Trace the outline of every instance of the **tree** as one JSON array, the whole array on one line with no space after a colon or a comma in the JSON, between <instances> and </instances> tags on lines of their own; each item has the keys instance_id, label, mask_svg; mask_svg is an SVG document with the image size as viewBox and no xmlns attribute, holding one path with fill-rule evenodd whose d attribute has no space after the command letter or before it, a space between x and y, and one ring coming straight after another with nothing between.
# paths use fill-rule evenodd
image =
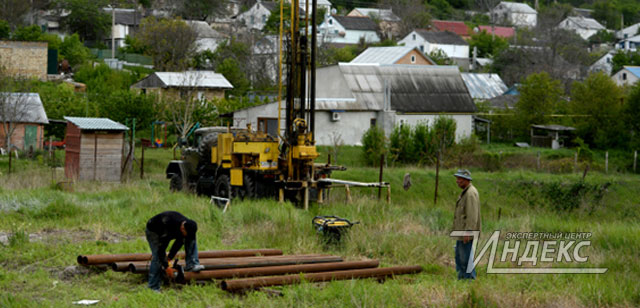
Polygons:
<instances>
[{"instance_id":1,"label":"tree","mask_svg":"<svg viewBox=\"0 0 640 308\"><path fill-rule=\"evenodd\" d=\"M503 50L509 47L509 45L506 39L499 37L495 37L483 30L482 32L473 34L471 36L471 40L469 41L470 49L473 50L476 46L478 50L478 57L491 57L497 54Z\"/></svg>"},{"instance_id":2,"label":"tree","mask_svg":"<svg viewBox=\"0 0 640 308\"><path fill-rule=\"evenodd\" d=\"M13 28L23 24L23 17L29 12L30 8L29 1L21 0L0 0L0 19L7 21L9 25Z\"/></svg>"},{"instance_id":3,"label":"tree","mask_svg":"<svg viewBox=\"0 0 640 308\"><path fill-rule=\"evenodd\" d=\"M205 21L208 17L215 16L223 16L227 13L226 10L227 0L179 0L172 2L175 6L177 15L187 20L198 20Z\"/></svg>"},{"instance_id":4,"label":"tree","mask_svg":"<svg viewBox=\"0 0 640 308\"><path fill-rule=\"evenodd\" d=\"M629 140L627 132L624 128L621 113L623 109L623 92L608 75L601 72L591 74L584 82L574 82L571 93L571 101L570 106L572 114L579 115L573 119L577 129L577 134L587 143L601 149L613 148L626 146Z\"/></svg>"},{"instance_id":5,"label":"tree","mask_svg":"<svg viewBox=\"0 0 640 308\"><path fill-rule=\"evenodd\" d=\"M612 58L612 73L615 73L622 69L625 66L633 66L640 65L640 53L636 52L632 52L630 51L626 52L622 50L618 50Z\"/></svg>"},{"instance_id":6,"label":"tree","mask_svg":"<svg viewBox=\"0 0 640 308\"><path fill-rule=\"evenodd\" d=\"M559 80L553 80L546 71L541 73L533 74L529 76L524 80L519 88L520 98L515 107L515 118L516 128L522 135L526 135L531 124L546 124L549 119L548 117L559 109L559 105L561 101L561 97L564 93L562 85Z\"/></svg>"},{"instance_id":7,"label":"tree","mask_svg":"<svg viewBox=\"0 0 640 308\"><path fill-rule=\"evenodd\" d=\"M184 70L190 66L192 57L195 53L196 46L195 43L197 36L196 32L183 21L179 19L158 19L154 17L148 17L143 20L139 30L136 34L136 39L140 40L147 48L148 53L153 59L155 69L161 71L180 71Z\"/></svg>"},{"instance_id":8,"label":"tree","mask_svg":"<svg viewBox=\"0 0 640 308\"><path fill-rule=\"evenodd\" d=\"M31 25L33 26L20 27L15 30L11 36L12 39L18 41L39 41L42 33L42 31L40 27L36 25Z\"/></svg>"},{"instance_id":9,"label":"tree","mask_svg":"<svg viewBox=\"0 0 640 308\"><path fill-rule=\"evenodd\" d=\"M438 65L454 65L455 63L452 59L447 56L441 49L436 49L428 54L428 57L434 61Z\"/></svg>"},{"instance_id":10,"label":"tree","mask_svg":"<svg viewBox=\"0 0 640 308\"><path fill-rule=\"evenodd\" d=\"M0 122L2 130L4 147L10 152L14 146L12 144L12 138L19 124L27 122L34 112L35 104L29 97L28 83L22 80L17 80L7 76L2 73L0 76ZM11 173L11 158L9 161L8 173Z\"/></svg>"},{"instance_id":11,"label":"tree","mask_svg":"<svg viewBox=\"0 0 640 308\"><path fill-rule=\"evenodd\" d=\"M631 136L629 144L629 147L634 150L640 149L640 121L637 120L640 118L640 83L636 83L633 87L626 103L623 109L623 120L625 124L627 130L631 132Z\"/></svg>"},{"instance_id":12,"label":"tree","mask_svg":"<svg viewBox=\"0 0 640 308\"><path fill-rule=\"evenodd\" d=\"M600 0L593 4L594 13L593 11L593 18L603 24L608 29L616 29L620 24L620 14L615 6L617 5L616 1L606 0Z\"/></svg>"},{"instance_id":13,"label":"tree","mask_svg":"<svg viewBox=\"0 0 640 308\"><path fill-rule=\"evenodd\" d=\"M0 20L0 39L8 39L10 36L10 31L11 33L10 27L7 21L3 20Z\"/></svg>"},{"instance_id":14,"label":"tree","mask_svg":"<svg viewBox=\"0 0 640 308\"><path fill-rule=\"evenodd\" d=\"M63 26L73 33L77 33L82 41L98 41L104 38L110 30L112 19L110 15L101 9L109 3L105 0L62 0L61 5L63 9L68 10L70 14L62 18L61 22Z\"/></svg>"},{"instance_id":15,"label":"tree","mask_svg":"<svg viewBox=\"0 0 640 308\"><path fill-rule=\"evenodd\" d=\"M393 13L400 18L400 36L404 36L410 32L417 28L426 28L429 24L431 20L431 15L429 12L427 4L420 0L380 0L378 6L392 9Z\"/></svg>"},{"instance_id":16,"label":"tree","mask_svg":"<svg viewBox=\"0 0 640 308\"><path fill-rule=\"evenodd\" d=\"M74 35L66 36L60 44L59 49L61 56L69 61L70 65L75 66L85 63L93 57L93 56L88 48L84 46L80 40L78 34L72 34Z\"/></svg>"}]
</instances>

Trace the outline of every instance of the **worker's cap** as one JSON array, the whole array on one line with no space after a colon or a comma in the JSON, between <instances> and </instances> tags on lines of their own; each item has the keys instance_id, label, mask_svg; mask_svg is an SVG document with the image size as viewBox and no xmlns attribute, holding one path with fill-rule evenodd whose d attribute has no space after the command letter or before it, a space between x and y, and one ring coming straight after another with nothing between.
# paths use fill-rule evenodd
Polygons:
<instances>
[{"instance_id":1,"label":"worker's cap","mask_svg":"<svg viewBox=\"0 0 640 308\"><path fill-rule=\"evenodd\" d=\"M470 181L472 181L471 172L466 169L460 169L453 175L456 177L458 177L466 179Z\"/></svg>"}]
</instances>

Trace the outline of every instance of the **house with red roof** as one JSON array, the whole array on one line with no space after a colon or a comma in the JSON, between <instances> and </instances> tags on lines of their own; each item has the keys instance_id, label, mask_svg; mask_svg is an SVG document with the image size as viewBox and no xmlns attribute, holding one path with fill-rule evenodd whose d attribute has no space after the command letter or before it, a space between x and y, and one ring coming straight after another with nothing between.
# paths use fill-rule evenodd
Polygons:
<instances>
[{"instance_id":1,"label":"house with red roof","mask_svg":"<svg viewBox=\"0 0 640 308\"><path fill-rule=\"evenodd\" d=\"M494 34L497 36L507 39L513 37L515 34L515 29L512 27L502 27L496 26L494 27L486 25L481 25L474 28L474 32L479 33L483 31L487 31L485 32L489 34Z\"/></svg>"},{"instance_id":2,"label":"house with red roof","mask_svg":"<svg viewBox=\"0 0 640 308\"><path fill-rule=\"evenodd\" d=\"M470 30L464 22L456 21L451 21L433 20L432 25L433 29L440 32L444 31L448 31L454 33L458 35L464 39L470 39Z\"/></svg>"}]
</instances>

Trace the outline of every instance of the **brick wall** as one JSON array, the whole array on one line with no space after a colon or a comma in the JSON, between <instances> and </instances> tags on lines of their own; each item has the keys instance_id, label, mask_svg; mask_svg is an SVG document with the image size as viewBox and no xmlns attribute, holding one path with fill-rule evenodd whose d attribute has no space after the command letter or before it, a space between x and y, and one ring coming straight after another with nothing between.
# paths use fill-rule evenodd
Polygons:
<instances>
[{"instance_id":1,"label":"brick wall","mask_svg":"<svg viewBox=\"0 0 640 308\"><path fill-rule=\"evenodd\" d=\"M26 125L33 126L37 126L36 149L43 149L44 128L42 124L31 124L33 123L26 124L22 123L18 123L11 137L11 141L12 147L15 147L21 150L28 150L24 148L24 141L25 127ZM6 148L6 136L3 125L0 122L0 147Z\"/></svg>"},{"instance_id":2,"label":"brick wall","mask_svg":"<svg viewBox=\"0 0 640 308\"><path fill-rule=\"evenodd\" d=\"M44 42L33 42L11 41L0 41L0 63L6 70L9 75L45 80L47 76L47 61L48 43Z\"/></svg>"}]
</instances>

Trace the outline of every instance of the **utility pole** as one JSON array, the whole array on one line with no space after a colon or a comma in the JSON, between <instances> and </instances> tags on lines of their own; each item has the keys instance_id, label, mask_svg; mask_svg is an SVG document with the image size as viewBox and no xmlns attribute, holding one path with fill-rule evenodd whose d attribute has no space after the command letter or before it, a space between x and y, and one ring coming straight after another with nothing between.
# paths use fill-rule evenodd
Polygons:
<instances>
[{"instance_id":1,"label":"utility pole","mask_svg":"<svg viewBox=\"0 0 640 308\"><path fill-rule=\"evenodd\" d=\"M115 5L109 5L112 11L112 23L111 34L112 52L112 59L115 59L115 33L114 35L115 29Z\"/></svg>"}]
</instances>

